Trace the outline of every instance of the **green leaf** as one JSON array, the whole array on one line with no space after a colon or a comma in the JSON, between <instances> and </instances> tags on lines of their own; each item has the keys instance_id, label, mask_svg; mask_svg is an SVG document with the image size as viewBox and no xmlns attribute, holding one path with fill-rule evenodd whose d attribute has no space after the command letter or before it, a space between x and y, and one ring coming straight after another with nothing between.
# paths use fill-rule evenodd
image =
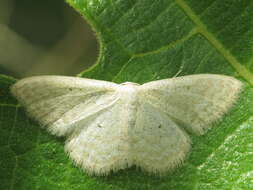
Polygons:
<instances>
[{"instance_id":1,"label":"green leaf","mask_svg":"<svg viewBox=\"0 0 253 190\"><path fill-rule=\"evenodd\" d=\"M133 168L121 171L106 177L91 177L73 165L64 152L64 139L60 139L50 135L25 115L24 111L11 96L8 89L16 80L0 75L0 146L1 150L0 163L0 189L14 189L21 190L31 189L50 190L65 189L69 190L98 189L132 190L147 189L163 190L170 189L190 189L223 190L240 189L247 190L253 189L253 139L253 92L252 88L253 80L252 68L253 60L253 10L253 2L249 0L207 0L203 1L195 0L87 0L66 0L88 20L96 32L100 43L100 55L98 61L94 67L80 74L80 76L119 82L128 81L143 83L148 81L172 77L177 74L182 75L201 73L213 73L230 75L238 78L243 81L246 85L236 106L211 130L203 136L192 136L193 148L188 158L182 167L164 177L150 176Z\"/></svg>"}]
</instances>

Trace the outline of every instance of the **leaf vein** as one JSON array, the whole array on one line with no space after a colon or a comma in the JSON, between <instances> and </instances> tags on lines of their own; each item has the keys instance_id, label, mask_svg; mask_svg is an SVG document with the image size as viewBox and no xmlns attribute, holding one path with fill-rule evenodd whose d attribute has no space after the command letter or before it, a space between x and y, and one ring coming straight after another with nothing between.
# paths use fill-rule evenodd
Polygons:
<instances>
[{"instance_id":1,"label":"leaf vein","mask_svg":"<svg viewBox=\"0 0 253 190\"><path fill-rule=\"evenodd\" d=\"M240 75L244 78L252 85L253 85L253 75L242 65L241 64L223 45L212 33L208 31L206 27L201 20L194 12L185 2L184 0L175 0L175 1L182 10L184 10L185 14L188 15L191 20L198 26L199 30L199 31L217 50L234 68L238 73Z\"/></svg>"}]
</instances>

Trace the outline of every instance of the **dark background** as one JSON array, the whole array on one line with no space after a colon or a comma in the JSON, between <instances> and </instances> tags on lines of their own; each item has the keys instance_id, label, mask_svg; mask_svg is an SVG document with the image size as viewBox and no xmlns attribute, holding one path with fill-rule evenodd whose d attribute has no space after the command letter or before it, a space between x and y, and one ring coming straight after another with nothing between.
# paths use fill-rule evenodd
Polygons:
<instances>
[{"instance_id":1,"label":"dark background","mask_svg":"<svg viewBox=\"0 0 253 190\"><path fill-rule=\"evenodd\" d=\"M17 78L21 78L29 76L47 74L76 75L91 65L95 63L98 52L98 46L94 33L91 28L81 16L75 11L63 0L44 0L40 1L32 0L0 0L0 74L5 74L13 76Z\"/></svg>"}]
</instances>

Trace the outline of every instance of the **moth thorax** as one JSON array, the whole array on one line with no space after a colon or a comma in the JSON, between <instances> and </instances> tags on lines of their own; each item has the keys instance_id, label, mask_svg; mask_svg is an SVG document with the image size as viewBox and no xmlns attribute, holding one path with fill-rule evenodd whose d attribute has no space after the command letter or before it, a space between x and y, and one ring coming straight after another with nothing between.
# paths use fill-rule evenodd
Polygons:
<instances>
[{"instance_id":1,"label":"moth thorax","mask_svg":"<svg viewBox=\"0 0 253 190\"><path fill-rule=\"evenodd\" d=\"M132 105L130 104L135 104L137 99L138 93L138 86L136 85L120 85L119 89L118 90L119 95L124 102L129 105L129 104Z\"/></svg>"}]
</instances>

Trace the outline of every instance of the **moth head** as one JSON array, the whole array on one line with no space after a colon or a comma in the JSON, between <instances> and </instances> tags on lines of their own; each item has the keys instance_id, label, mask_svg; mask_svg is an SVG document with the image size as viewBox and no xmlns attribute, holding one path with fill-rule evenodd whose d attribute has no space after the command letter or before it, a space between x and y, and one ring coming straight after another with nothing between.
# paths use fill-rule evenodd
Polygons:
<instances>
[{"instance_id":1,"label":"moth head","mask_svg":"<svg viewBox=\"0 0 253 190\"><path fill-rule=\"evenodd\" d=\"M123 82L125 83L121 83L121 85L126 85L135 86L139 86L140 84L132 82Z\"/></svg>"}]
</instances>

